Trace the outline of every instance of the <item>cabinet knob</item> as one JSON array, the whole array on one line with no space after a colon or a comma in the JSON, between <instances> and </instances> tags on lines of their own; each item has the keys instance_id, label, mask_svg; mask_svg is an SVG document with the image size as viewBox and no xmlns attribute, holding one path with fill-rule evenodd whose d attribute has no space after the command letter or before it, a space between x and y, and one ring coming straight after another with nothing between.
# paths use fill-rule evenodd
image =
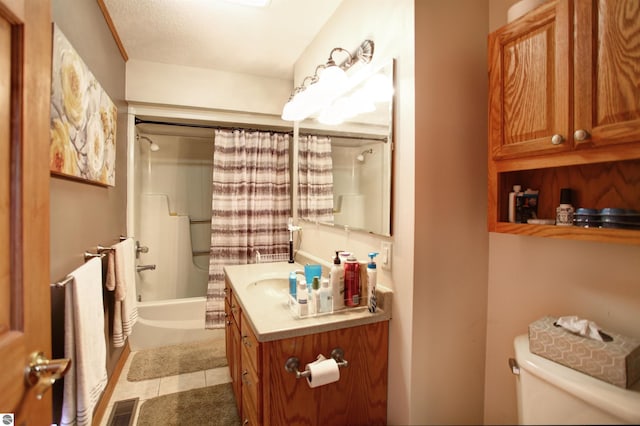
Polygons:
<instances>
[{"instance_id":1,"label":"cabinet knob","mask_svg":"<svg viewBox=\"0 0 640 426\"><path fill-rule=\"evenodd\" d=\"M554 145L559 145L563 143L564 143L565 140L563 136L559 134L554 134L551 139L551 143Z\"/></svg>"},{"instance_id":2,"label":"cabinet knob","mask_svg":"<svg viewBox=\"0 0 640 426\"><path fill-rule=\"evenodd\" d=\"M574 132L574 139L577 141L584 141L588 139L590 139L591 135L586 130L582 129L579 129Z\"/></svg>"}]
</instances>

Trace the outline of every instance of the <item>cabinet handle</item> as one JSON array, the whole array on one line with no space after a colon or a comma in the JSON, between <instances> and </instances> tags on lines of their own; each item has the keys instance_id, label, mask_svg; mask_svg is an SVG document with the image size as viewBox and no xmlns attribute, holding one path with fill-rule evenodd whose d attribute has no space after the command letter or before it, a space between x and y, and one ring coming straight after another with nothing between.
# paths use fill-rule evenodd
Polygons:
<instances>
[{"instance_id":1,"label":"cabinet handle","mask_svg":"<svg viewBox=\"0 0 640 426\"><path fill-rule=\"evenodd\" d=\"M245 335L243 336L242 337L242 341L244 345L250 348L251 347L252 347L251 343L248 338L249 337Z\"/></svg>"},{"instance_id":2,"label":"cabinet handle","mask_svg":"<svg viewBox=\"0 0 640 426\"><path fill-rule=\"evenodd\" d=\"M248 386L252 384L251 383L248 378L248 370L244 369L246 370L243 370L241 376L242 374L242 380L243 384Z\"/></svg>"},{"instance_id":3,"label":"cabinet handle","mask_svg":"<svg viewBox=\"0 0 640 426\"><path fill-rule=\"evenodd\" d=\"M579 129L574 132L574 139L577 141L584 141L588 139L590 139L591 135L586 130L582 129Z\"/></svg>"},{"instance_id":4,"label":"cabinet handle","mask_svg":"<svg viewBox=\"0 0 640 426\"><path fill-rule=\"evenodd\" d=\"M565 140L563 136L559 134L554 134L551 139L551 143L554 145L559 145L563 143L564 143Z\"/></svg>"},{"instance_id":5,"label":"cabinet handle","mask_svg":"<svg viewBox=\"0 0 640 426\"><path fill-rule=\"evenodd\" d=\"M243 422L243 425L247 425L249 424L249 420L247 419L246 418Z\"/></svg>"}]
</instances>

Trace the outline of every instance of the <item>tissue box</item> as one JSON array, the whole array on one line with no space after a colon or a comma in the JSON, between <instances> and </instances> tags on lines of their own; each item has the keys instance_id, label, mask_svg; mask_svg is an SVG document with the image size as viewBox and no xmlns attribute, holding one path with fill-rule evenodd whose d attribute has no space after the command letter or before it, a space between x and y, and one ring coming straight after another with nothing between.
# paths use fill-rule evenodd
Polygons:
<instances>
[{"instance_id":1,"label":"tissue box","mask_svg":"<svg viewBox=\"0 0 640 426\"><path fill-rule=\"evenodd\" d=\"M614 339L609 342L603 342L579 335L554 324L557 318L548 316L529 324L529 346L531 352L599 379L623 388L627 388L633 385L640 377L640 339L627 337L612 332L603 331Z\"/></svg>"}]
</instances>

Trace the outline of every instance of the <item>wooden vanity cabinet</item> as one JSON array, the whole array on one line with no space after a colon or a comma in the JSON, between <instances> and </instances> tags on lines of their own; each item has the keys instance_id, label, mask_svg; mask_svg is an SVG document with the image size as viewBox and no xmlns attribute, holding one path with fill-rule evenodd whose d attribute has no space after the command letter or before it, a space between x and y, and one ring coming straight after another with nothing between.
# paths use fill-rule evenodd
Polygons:
<instances>
[{"instance_id":1,"label":"wooden vanity cabinet","mask_svg":"<svg viewBox=\"0 0 640 426\"><path fill-rule=\"evenodd\" d=\"M240 327L241 315L241 311L237 302L228 283L226 283L225 292L225 304L226 330L225 334L226 356L228 364L237 407L239 414L241 411L241 366L240 362L241 344L241 332Z\"/></svg>"},{"instance_id":2,"label":"wooden vanity cabinet","mask_svg":"<svg viewBox=\"0 0 640 426\"><path fill-rule=\"evenodd\" d=\"M277 425L294 424L317 425L385 425L387 420L388 330L388 321L384 321L337 330L266 342L258 342L247 320L241 319L242 349L240 359L242 367L241 416L243 424L258 425ZM319 354L329 357L333 348L342 348L349 366L340 370L340 381L312 389L304 378L297 379L294 373L287 372L284 367L288 358L294 356L300 360L300 371L306 364L315 360Z\"/></svg>"},{"instance_id":3,"label":"wooden vanity cabinet","mask_svg":"<svg viewBox=\"0 0 640 426\"><path fill-rule=\"evenodd\" d=\"M640 67L640 45L636 42L640 29L640 2L633 0L552 0L489 35L489 76L488 227L490 231L540 236L636 244L640 244L640 230L563 227L508 223L508 195L514 184L540 190L538 218L554 218L561 188L568 187L574 191L573 206L599 209L613 207L640 210Z\"/></svg>"}]
</instances>

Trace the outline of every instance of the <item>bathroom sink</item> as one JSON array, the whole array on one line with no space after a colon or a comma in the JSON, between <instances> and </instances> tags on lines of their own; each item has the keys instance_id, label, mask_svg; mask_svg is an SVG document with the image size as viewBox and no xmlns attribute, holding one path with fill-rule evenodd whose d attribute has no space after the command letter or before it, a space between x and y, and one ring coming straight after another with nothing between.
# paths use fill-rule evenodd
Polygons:
<instances>
[{"instance_id":1,"label":"bathroom sink","mask_svg":"<svg viewBox=\"0 0 640 426\"><path fill-rule=\"evenodd\" d=\"M289 286L288 279L286 278L264 277L252 282L246 287L247 293L253 296L264 297L277 301L281 301L285 304L288 304Z\"/></svg>"}]
</instances>

